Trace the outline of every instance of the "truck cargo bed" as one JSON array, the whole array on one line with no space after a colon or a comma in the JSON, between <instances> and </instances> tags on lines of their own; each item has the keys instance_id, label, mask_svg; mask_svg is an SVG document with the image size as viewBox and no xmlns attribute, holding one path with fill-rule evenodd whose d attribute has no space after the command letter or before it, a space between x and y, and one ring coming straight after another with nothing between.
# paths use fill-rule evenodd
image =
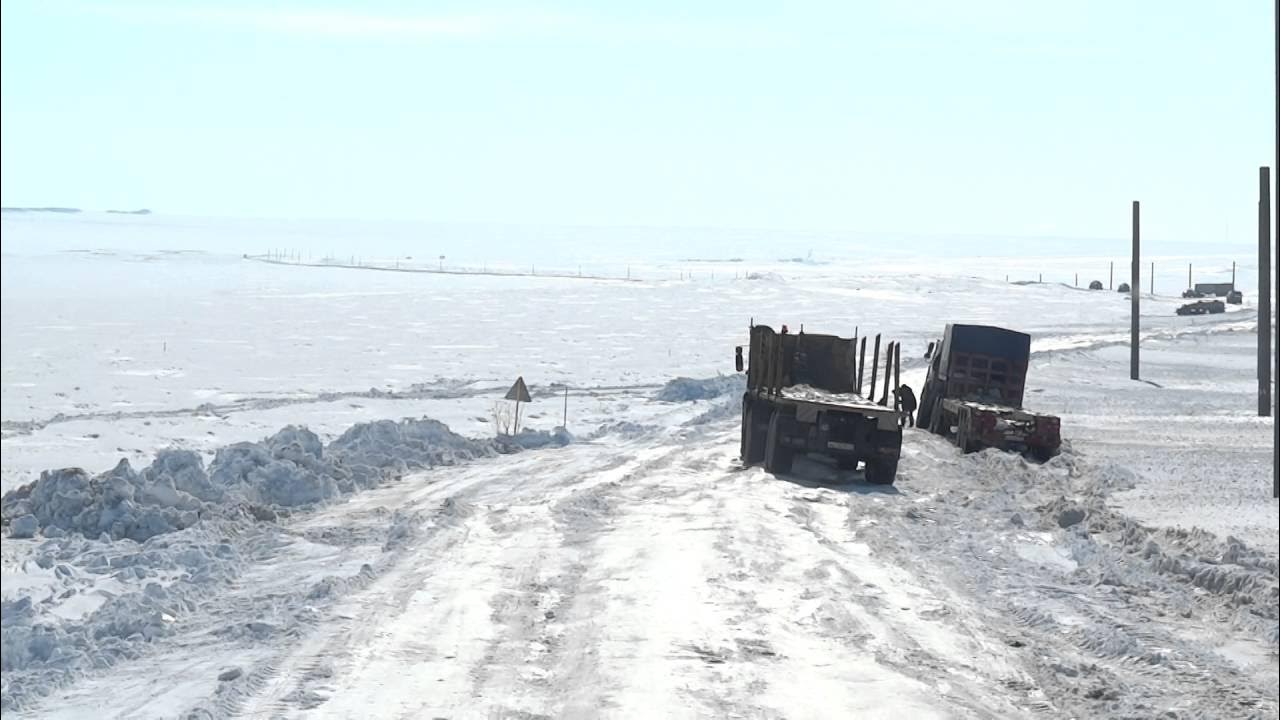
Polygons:
<instances>
[{"instance_id":1,"label":"truck cargo bed","mask_svg":"<svg viewBox=\"0 0 1280 720\"><path fill-rule=\"evenodd\" d=\"M893 409L878 404L855 393L836 393L806 385L795 385L779 389L778 395L781 399L796 402L801 402L863 412L876 413L893 413Z\"/></svg>"}]
</instances>

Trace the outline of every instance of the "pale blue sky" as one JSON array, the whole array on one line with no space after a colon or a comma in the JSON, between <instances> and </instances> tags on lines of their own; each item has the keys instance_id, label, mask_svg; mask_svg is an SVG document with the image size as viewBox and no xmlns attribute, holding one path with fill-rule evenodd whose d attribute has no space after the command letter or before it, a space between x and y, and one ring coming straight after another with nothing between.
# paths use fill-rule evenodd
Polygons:
<instances>
[{"instance_id":1,"label":"pale blue sky","mask_svg":"<svg viewBox=\"0 0 1280 720\"><path fill-rule=\"evenodd\" d=\"M1149 235L1180 241L1221 241L1229 226L1233 242L1255 236L1257 166L1274 162L1273 0L1032 2L1011 0L841 2L587 3L420 3L6 2L2 20L3 205L68 205L94 209L149 207L159 212L221 216L388 218L541 224L696 226L1102 237L1127 235L1129 201L1140 198Z\"/></svg>"}]
</instances>

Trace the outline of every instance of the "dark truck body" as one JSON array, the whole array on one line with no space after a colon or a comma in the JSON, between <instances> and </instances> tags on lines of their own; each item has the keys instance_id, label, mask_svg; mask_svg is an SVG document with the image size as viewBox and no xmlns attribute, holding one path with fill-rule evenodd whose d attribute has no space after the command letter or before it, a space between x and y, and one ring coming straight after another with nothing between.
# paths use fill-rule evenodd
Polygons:
<instances>
[{"instance_id":1,"label":"dark truck body","mask_svg":"<svg viewBox=\"0 0 1280 720\"><path fill-rule=\"evenodd\" d=\"M778 332L767 326L755 324L751 329L746 391L743 398L741 456L745 465L760 463L771 473L788 473L796 454L808 453L832 456L841 469L851 470L863 462L867 481L877 484L893 484L902 442L901 413L896 409L897 393L887 392L880 404L860 394L865 375L866 337L862 339L862 360L857 356L857 340L828 335ZM882 389L890 383L889 367L897 367L896 345L888 344ZM879 375L879 363L872 361L870 396L874 397ZM742 347L738 347L737 370L742 371ZM879 355L879 336L872 357Z\"/></svg>"},{"instance_id":2,"label":"dark truck body","mask_svg":"<svg viewBox=\"0 0 1280 720\"><path fill-rule=\"evenodd\" d=\"M966 453L990 447L1027 453L1040 460L1045 460L1057 454L1060 448L1060 420L1055 416L1023 410L1022 406L1030 349L1030 337L1023 333L996 327L969 325L947 325L944 336L935 349L921 396L918 425L940 435L950 437Z\"/></svg>"}]
</instances>

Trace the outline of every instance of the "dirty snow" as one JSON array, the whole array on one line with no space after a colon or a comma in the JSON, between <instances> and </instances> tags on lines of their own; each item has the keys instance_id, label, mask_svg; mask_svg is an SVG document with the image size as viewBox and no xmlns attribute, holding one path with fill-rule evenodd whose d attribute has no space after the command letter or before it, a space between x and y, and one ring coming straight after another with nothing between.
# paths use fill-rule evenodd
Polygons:
<instances>
[{"instance_id":1,"label":"dirty snow","mask_svg":"<svg viewBox=\"0 0 1280 720\"><path fill-rule=\"evenodd\" d=\"M4 218L3 352L3 704L6 718L535 716L566 717L1275 717L1277 710L1277 514L1268 474L1273 422L1254 417L1251 301L1218 317L1178 318L1175 276L1144 304L1144 383L1128 381L1126 296L1070 287L1071 273L1106 282L1106 255L1070 258L863 257L810 237L782 253L775 238L711 238L704 247L736 260L688 262L687 236L661 243L623 232L618 249L651 258L601 254L598 243L542 243L539 253L596 253L599 268L630 268L640 282L414 276L264 265L213 252L153 252L271 226L152 219ZM783 479L736 461L741 377L731 367L751 318L849 335L879 332L903 343L903 381L919 386L925 346L947 321L1004 323L1034 336L1028 406L1063 416L1064 453L1043 466L992 451L966 456L934 436L908 430L896 486L870 486L824 462L803 460ZM522 408L522 435L494 437L502 396L517 374L527 379L535 401ZM1196 259L1208 273L1229 269L1231 257ZM820 262L778 262L815 246ZM1005 283L1042 273L1046 284Z\"/></svg>"}]
</instances>

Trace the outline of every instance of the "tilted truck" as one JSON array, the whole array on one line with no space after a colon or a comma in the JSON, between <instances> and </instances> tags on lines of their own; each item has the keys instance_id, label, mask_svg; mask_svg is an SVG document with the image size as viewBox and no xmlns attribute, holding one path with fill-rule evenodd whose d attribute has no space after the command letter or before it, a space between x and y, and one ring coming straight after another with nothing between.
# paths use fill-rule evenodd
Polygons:
<instances>
[{"instance_id":1,"label":"tilted truck","mask_svg":"<svg viewBox=\"0 0 1280 720\"><path fill-rule=\"evenodd\" d=\"M740 456L746 466L762 463L770 473L788 473L797 454L818 454L833 457L841 470L854 470L861 462L867 482L888 485L895 481L902 440L902 415L897 406L897 395L890 387L890 367L896 379L901 371L897 344L886 345L883 382L880 378L880 339L877 334L872 354L869 393L861 395L866 372L866 337L862 338L860 357L857 340L819 334L779 332L765 325L751 326L747 371L747 387L743 400ZM743 347L736 347L736 370L743 372ZM884 393L880 402L875 401L877 383Z\"/></svg>"},{"instance_id":2,"label":"tilted truck","mask_svg":"<svg viewBox=\"0 0 1280 720\"><path fill-rule=\"evenodd\" d=\"M1022 409L1030 351L1030 337L1023 333L992 326L949 324L933 353L920 399L918 425L936 434L951 438L965 454L989 447L1024 453L1042 462L1058 454L1061 445L1059 417Z\"/></svg>"}]
</instances>

